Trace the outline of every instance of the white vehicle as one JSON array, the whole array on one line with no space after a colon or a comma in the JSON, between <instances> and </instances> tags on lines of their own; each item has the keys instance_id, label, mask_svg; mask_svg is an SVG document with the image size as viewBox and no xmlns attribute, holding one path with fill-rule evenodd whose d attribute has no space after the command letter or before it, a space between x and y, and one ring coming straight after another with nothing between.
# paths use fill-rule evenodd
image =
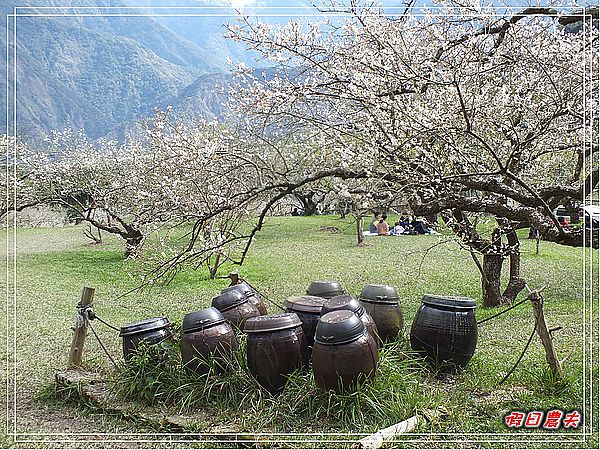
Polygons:
<instances>
[{"instance_id":1,"label":"white vehicle","mask_svg":"<svg viewBox=\"0 0 600 450\"><path fill-rule=\"evenodd\" d=\"M583 207L584 213L584 221L586 227L590 227L596 228L600 227L600 206L596 205L586 205Z\"/></svg>"},{"instance_id":2,"label":"white vehicle","mask_svg":"<svg viewBox=\"0 0 600 450\"><path fill-rule=\"evenodd\" d=\"M565 217L570 215L569 214L567 210L563 205L558 205L560 206L556 207L554 211L553 211L556 216L561 216Z\"/></svg>"}]
</instances>

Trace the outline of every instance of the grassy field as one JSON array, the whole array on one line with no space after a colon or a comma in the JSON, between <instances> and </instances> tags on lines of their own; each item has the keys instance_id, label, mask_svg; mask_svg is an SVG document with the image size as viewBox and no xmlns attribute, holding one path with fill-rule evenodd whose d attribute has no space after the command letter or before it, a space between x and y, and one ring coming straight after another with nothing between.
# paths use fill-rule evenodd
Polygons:
<instances>
[{"instance_id":1,"label":"grassy field","mask_svg":"<svg viewBox=\"0 0 600 450\"><path fill-rule=\"evenodd\" d=\"M425 370L412 357L406 339L383 350L380 371L375 382L364 387L363 395L337 396L315 391L309 374L300 374L291 381L282 398L272 399L253 388L244 390L243 404L238 396L202 404L209 418L197 428L226 424L245 430L371 432L404 419L419 410L443 408L445 415L418 430L423 433L508 433L501 420L510 410L582 409L584 401L583 365L584 349L583 283L598 286L597 275L582 271L583 250L541 242L539 255L535 253L535 242L522 238L522 273L531 289L544 286L545 312L550 326L563 326L555 336L556 350L564 361L565 379L558 383L550 376L541 345L537 337L514 374L499 388L497 383L516 361L533 327L531 309L527 304L480 326L477 351L467 370L456 376L437 377ZM228 284L226 280L210 280L206 271L183 271L169 286L157 286L121 297L136 285L130 274L138 269L136 262L122 261L122 244L109 236L105 244L90 246L80 226L52 229L17 229L16 312L16 363L17 431L24 432L56 433L56 423L68 430L83 431L87 427L111 433L140 427L78 410L42 398L52 382L54 373L65 366L76 304L83 285L96 287L95 311L108 322L121 325L162 314L179 324L184 314L208 306L212 297ZM272 218L258 236L249 258L239 272L270 299L281 304L287 296L302 294L313 279L336 279L354 296L368 283L392 284L398 288L405 316L406 336L423 294L432 293L474 297L481 306L480 278L469 254L442 236L367 237L367 246L356 247L352 221L329 216ZM85 352L85 366L111 369L101 349L90 335ZM96 323L96 327L113 355L121 355L118 334ZM172 413L186 409L181 398L159 406ZM597 446L597 433L574 446ZM497 311L477 308L477 319L488 317ZM318 231L323 224L340 228L340 233ZM592 374L588 369L585 377L597 381L597 360ZM586 258L597 262L597 251L587 251ZM57 420L36 420L42 413ZM589 316L597 320L599 312L595 308ZM78 428L67 420L75 416ZM547 446L568 446L565 441ZM244 380L231 380L233 387ZM222 267L223 275L232 267ZM590 395L588 383L584 395Z\"/></svg>"}]
</instances>

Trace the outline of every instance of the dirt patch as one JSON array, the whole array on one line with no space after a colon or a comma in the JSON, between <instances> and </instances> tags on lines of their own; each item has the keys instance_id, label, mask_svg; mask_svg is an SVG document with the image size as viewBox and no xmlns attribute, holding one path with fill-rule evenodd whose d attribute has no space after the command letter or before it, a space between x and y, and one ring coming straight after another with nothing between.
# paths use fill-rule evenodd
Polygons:
<instances>
[{"instance_id":1,"label":"dirt patch","mask_svg":"<svg viewBox=\"0 0 600 450\"><path fill-rule=\"evenodd\" d=\"M341 232L340 228L333 226L321 226L319 229L320 232L338 233L342 233Z\"/></svg>"},{"instance_id":2,"label":"dirt patch","mask_svg":"<svg viewBox=\"0 0 600 450\"><path fill-rule=\"evenodd\" d=\"M10 447L21 448L69 448L96 447L107 448L107 441L127 434L132 436L140 433L140 428L131 423L117 419L102 413L84 410L69 403L54 402L43 404L29 396L25 397L17 398L16 427L11 423L9 429L11 433L7 436L5 444ZM142 446L133 439L118 445L121 448L141 448ZM11 432L16 428L17 435ZM9 411L13 409L11 404ZM5 410L5 405L1 406Z\"/></svg>"},{"instance_id":3,"label":"dirt patch","mask_svg":"<svg viewBox=\"0 0 600 450\"><path fill-rule=\"evenodd\" d=\"M501 405L508 402L514 401L521 394L528 394L533 395L533 391L521 386L507 386L506 389L489 391L477 390L472 392L473 401L477 404L484 404Z\"/></svg>"}]
</instances>

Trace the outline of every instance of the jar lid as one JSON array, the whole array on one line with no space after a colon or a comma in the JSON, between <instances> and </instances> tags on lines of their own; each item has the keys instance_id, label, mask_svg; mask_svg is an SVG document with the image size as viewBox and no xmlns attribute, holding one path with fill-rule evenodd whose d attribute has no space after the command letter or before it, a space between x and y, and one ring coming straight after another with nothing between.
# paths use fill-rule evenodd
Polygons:
<instances>
[{"instance_id":1,"label":"jar lid","mask_svg":"<svg viewBox=\"0 0 600 450\"><path fill-rule=\"evenodd\" d=\"M230 290L221 294L213 298L210 305L214 307L221 312L226 311L246 302L248 302L244 294L238 290Z\"/></svg>"},{"instance_id":2,"label":"jar lid","mask_svg":"<svg viewBox=\"0 0 600 450\"><path fill-rule=\"evenodd\" d=\"M314 281L311 282L307 291L305 292L309 295L313 296L317 296L326 298L330 298L334 296L344 294L344 291L340 283L336 281Z\"/></svg>"},{"instance_id":3,"label":"jar lid","mask_svg":"<svg viewBox=\"0 0 600 450\"><path fill-rule=\"evenodd\" d=\"M395 287L387 285L369 284L363 288L359 297L360 301L365 301L369 303L392 304L396 304L399 299L397 291Z\"/></svg>"},{"instance_id":4,"label":"jar lid","mask_svg":"<svg viewBox=\"0 0 600 450\"><path fill-rule=\"evenodd\" d=\"M185 333L202 330L215 325L225 322L225 318L217 308L213 307L209 307L195 312L189 313L184 316L182 327L182 332Z\"/></svg>"},{"instance_id":5,"label":"jar lid","mask_svg":"<svg viewBox=\"0 0 600 450\"><path fill-rule=\"evenodd\" d=\"M317 314L321 313L321 308L323 307L324 299L321 297L306 295L304 296L292 296L285 300L284 305L288 310L292 311L307 312Z\"/></svg>"},{"instance_id":6,"label":"jar lid","mask_svg":"<svg viewBox=\"0 0 600 450\"><path fill-rule=\"evenodd\" d=\"M242 282L242 283L227 287L222 290L222 293L231 292L229 291L236 290L242 292L246 297L250 297L258 294L251 288L249 284L245 282Z\"/></svg>"},{"instance_id":7,"label":"jar lid","mask_svg":"<svg viewBox=\"0 0 600 450\"><path fill-rule=\"evenodd\" d=\"M302 323L299 318L295 313L280 313L282 314L277 314L258 316L247 319L244 324L244 332L251 333L269 332L294 328L301 326Z\"/></svg>"},{"instance_id":8,"label":"jar lid","mask_svg":"<svg viewBox=\"0 0 600 450\"><path fill-rule=\"evenodd\" d=\"M445 296L435 295L429 294L425 294L422 299L422 303L433 306L444 307L455 309L475 309L476 303L474 299L469 298L465 297Z\"/></svg>"},{"instance_id":9,"label":"jar lid","mask_svg":"<svg viewBox=\"0 0 600 450\"><path fill-rule=\"evenodd\" d=\"M157 317L148 319L147 319L131 324L121 327L119 336L123 337L140 333L148 332L157 330L165 328L170 326L169 320L165 317Z\"/></svg>"},{"instance_id":10,"label":"jar lid","mask_svg":"<svg viewBox=\"0 0 600 450\"><path fill-rule=\"evenodd\" d=\"M315 342L325 345L334 345L350 343L356 340L365 333L365 325L358 316L351 311L348 310L332 311L322 316L321 316L317 325L315 333Z\"/></svg>"},{"instance_id":11,"label":"jar lid","mask_svg":"<svg viewBox=\"0 0 600 450\"><path fill-rule=\"evenodd\" d=\"M357 299L349 295L338 295L324 301L323 306L321 310L321 315L324 315L328 313L333 311L348 310L354 312L360 318L365 312L364 308Z\"/></svg>"}]
</instances>

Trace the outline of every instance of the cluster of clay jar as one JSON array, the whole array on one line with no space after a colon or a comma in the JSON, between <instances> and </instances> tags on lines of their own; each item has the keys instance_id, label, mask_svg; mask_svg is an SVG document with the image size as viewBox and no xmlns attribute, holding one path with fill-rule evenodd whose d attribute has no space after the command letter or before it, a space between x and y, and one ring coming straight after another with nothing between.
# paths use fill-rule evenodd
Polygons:
<instances>
[{"instance_id":1,"label":"cluster of clay jar","mask_svg":"<svg viewBox=\"0 0 600 450\"><path fill-rule=\"evenodd\" d=\"M312 281L305 295L288 297L284 304L286 312L270 315L260 295L245 282L227 288L212 299L211 307L185 315L182 326L181 355L186 368L199 374L207 374L212 367L218 373L225 369L227 359L239 348L238 333L247 333L247 366L252 375L263 388L272 393L282 392L290 374L297 370L312 370L316 384L322 388L342 392L352 391L361 379L373 378L377 372L379 346L399 338L403 329L403 316L396 289L392 286L368 284L357 298L347 294L337 281ZM477 334L474 312L475 304L472 299L425 295L421 306L415 317L411 331L411 347L434 363L439 363L440 359L464 367L474 353ZM140 341L148 343L158 342L169 337L168 320L163 317L148 320L122 328L125 359L132 354Z\"/></svg>"}]
</instances>

